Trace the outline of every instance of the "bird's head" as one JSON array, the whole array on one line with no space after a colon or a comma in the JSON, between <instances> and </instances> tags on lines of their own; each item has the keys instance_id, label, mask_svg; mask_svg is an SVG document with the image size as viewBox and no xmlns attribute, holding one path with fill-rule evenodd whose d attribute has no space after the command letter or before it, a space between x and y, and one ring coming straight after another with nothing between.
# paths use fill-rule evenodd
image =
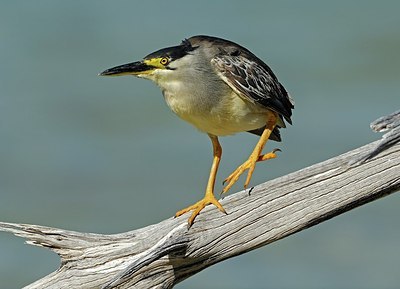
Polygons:
<instances>
[{"instance_id":1,"label":"bird's head","mask_svg":"<svg viewBox=\"0 0 400 289\"><path fill-rule=\"evenodd\" d=\"M189 64L190 61L187 56L198 47L193 47L189 40L184 40L180 45L161 49L146 56L143 60L121 65L108 69L100 73L101 76L111 76L132 75L137 77L150 79L157 82L160 77L173 73L181 68L186 64Z\"/></svg>"}]
</instances>

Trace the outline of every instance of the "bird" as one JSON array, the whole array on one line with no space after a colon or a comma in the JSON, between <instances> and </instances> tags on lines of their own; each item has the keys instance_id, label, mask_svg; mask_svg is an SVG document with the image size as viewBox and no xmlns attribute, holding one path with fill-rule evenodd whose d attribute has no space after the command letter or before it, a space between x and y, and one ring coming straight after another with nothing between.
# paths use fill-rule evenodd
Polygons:
<instances>
[{"instance_id":1,"label":"bird","mask_svg":"<svg viewBox=\"0 0 400 289\"><path fill-rule=\"evenodd\" d=\"M244 189L248 187L257 162L277 158L277 149L263 155L263 149L268 139L281 142L280 129L286 127L285 122L292 124L291 118L294 107L294 101L268 65L244 47L231 41L216 37L203 35L198 35L183 40L179 45L160 49L146 56L141 60L117 66L100 72L100 76L116 76L129 75L150 80L158 85L169 108L178 116L209 136L213 150L213 159L204 197L197 202L177 212L175 218L191 211L187 226L191 227L195 219L207 205L213 204L223 213L228 214L213 193L218 169L222 155L222 148L219 142L219 137L236 134L242 132L249 132L259 136L259 140L247 159L230 174L223 182L224 186L221 193L226 193L238 180L243 173L247 170L247 176L244 185Z\"/></svg>"}]
</instances>

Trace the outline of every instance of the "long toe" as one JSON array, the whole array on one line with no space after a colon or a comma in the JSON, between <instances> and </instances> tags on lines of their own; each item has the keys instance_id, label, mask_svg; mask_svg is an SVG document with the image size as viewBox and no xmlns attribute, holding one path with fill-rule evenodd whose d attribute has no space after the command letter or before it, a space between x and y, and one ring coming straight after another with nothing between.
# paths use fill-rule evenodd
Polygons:
<instances>
[{"instance_id":1,"label":"long toe","mask_svg":"<svg viewBox=\"0 0 400 289\"><path fill-rule=\"evenodd\" d=\"M240 177L246 170L251 169L249 172L245 185L245 189L247 185L251 178L252 173L254 170L255 165L256 161L252 161L250 158L242 164L225 179L224 182L226 185L223 189L221 193L222 194L226 193L238 180Z\"/></svg>"},{"instance_id":2,"label":"long toe","mask_svg":"<svg viewBox=\"0 0 400 289\"><path fill-rule=\"evenodd\" d=\"M192 225L195 219L199 214L207 205L212 204L216 206L220 211L226 214L226 211L215 197L213 193L210 193L205 195L205 197L196 203L183 209L179 211L175 214L175 217L178 217L190 211L193 211L191 215L188 220L188 222L189 228Z\"/></svg>"},{"instance_id":3,"label":"long toe","mask_svg":"<svg viewBox=\"0 0 400 289\"><path fill-rule=\"evenodd\" d=\"M267 153L263 155L258 156L254 154L250 155L249 159L247 160L234 171L224 180L223 184L226 184L221 193L222 194L226 193L238 180L243 173L247 170L248 170L248 172L244 185L245 190L248 186L252 177L257 162L264 161L270 159L276 158L277 157L276 152L281 150L277 149L275 149L271 152Z\"/></svg>"}]
</instances>

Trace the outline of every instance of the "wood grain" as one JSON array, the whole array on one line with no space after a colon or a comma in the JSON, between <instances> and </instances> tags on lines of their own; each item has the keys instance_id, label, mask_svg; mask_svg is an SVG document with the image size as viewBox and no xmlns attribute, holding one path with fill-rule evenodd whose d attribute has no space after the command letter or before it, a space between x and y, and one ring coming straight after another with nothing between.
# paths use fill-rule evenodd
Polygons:
<instances>
[{"instance_id":1,"label":"wood grain","mask_svg":"<svg viewBox=\"0 0 400 289\"><path fill-rule=\"evenodd\" d=\"M175 219L171 218L154 225L121 234L107 235L76 232L34 225L16 224L0 222L0 230L9 232L27 239L28 243L49 248L61 256L61 265L58 270L24 288L171 288L177 283L218 262L271 243L359 206L400 190L400 150L398 126L393 126L388 137L325 161L257 186L250 193L242 191L224 198L221 202L229 215L224 215L211 206L202 211L191 228L187 227L187 214ZM389 121L398 119L398 112Z\"/></svg>"}]
</instances>

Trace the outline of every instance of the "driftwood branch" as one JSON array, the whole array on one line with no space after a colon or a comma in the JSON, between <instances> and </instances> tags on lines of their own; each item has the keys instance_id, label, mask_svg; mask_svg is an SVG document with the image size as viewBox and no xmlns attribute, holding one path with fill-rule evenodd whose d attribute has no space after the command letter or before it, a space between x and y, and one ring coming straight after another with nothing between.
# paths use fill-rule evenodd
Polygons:
<instances>
[{"instance_id":1,"label":"driftwood branch","mask_svg":"<svg viewBox=\"0 0 400 289\"><path fill-rule=\"evenodd\" d=\"M250 195L246 192L240 192L225 198L222 203L229 214L225 215L212 207L208 207L200 214L191 228L187 228L187 215L176 219L171 218L160 223L137 230L119 234L109 235L82 233L34 225L0 223L0 230L7 231L27 239L29 244L46 247L58 253L61 258L61 265L58 270L26 287L32 288L169 288L205 268L223 260L263 246L331 218L351 209L399 190L400 186L400 111L371 124L375 130L391 129L388 133L380 140L323 162L265 183L254 188Z\"/></svg>"}]
</instances>

